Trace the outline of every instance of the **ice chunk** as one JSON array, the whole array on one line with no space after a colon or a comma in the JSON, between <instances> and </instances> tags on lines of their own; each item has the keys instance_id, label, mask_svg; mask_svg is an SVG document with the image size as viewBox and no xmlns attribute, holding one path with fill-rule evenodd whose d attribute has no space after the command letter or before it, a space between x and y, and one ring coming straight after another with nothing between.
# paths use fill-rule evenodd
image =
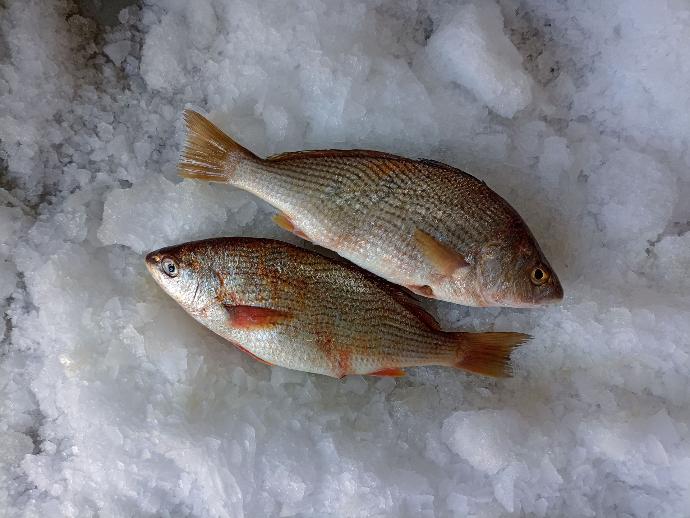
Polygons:
<instances>
[{"instance_id":1,"label":"ice chunk","mask_svg":"<svg viewBox=\"0 0 690 518\"><path fill-rule=\"evenodd\" d=\"M654 245L654 254L656 258L655 267L655 271L658 279L667 287L674 290L685 290L690 287L690 231L681 236L664 236L659 242Z\"/></svg>"},{"instance_id":2,"label":"ice chunk","mask_svg":"<svg viewBox=\"0 0 690 518\"><path fill-rule=\"evenodd\" d=\"M103 211L103 222L98 231L98 237L103 244L120 244L128 246L138 253L197 238L219 235L228 217L223 189L219 189L197 182L186 181L175 184L159 175L155 175L148 180L128 189L113 190L108 194ZM242 221L246 224L251 218L242 216ZM244 202L249 203L248 197L244 197Z\"/></svg>"},{"instance_id":3,"label":"ice chunk","mask_svg":"<svg viewBox=\"0 0 690 518\"><path fill-rule=\"evenodd\" d=\"M444 422L442 434L446 443L451 449L475 468L488 474L493 475L506 466L513 458L514 443L511 434L515 427L520 425L519 417L508 411L502 412L491 410L460 412L455 413Z\"/></svg>"},{"instance_id":4,"label":"ice chunk","mask_svg":"<svg viewBox=\"0 0 690 518\"><path fill-rule=\"evenodd\" d=\"M500 472L494 482L494 494L503 507L509 512L513 512L514 508L514 487L516 476L517 476L515 467L511 464Z\"/></svg>"},{"instance_id":5,"label":"ice chunk","mask_svg":"<svg viewBox=\"0 0 690 518\"><path fill-rule=\"evenodd\" d=\"M300 501L304 498L306 487L304 483L296 473L291 473L283 466L278 466L274 469L269 471L266 480L267 490L278 500L290 504L294 504Z\"/></svg>"},{"instance_id":6,"label":"ice chunk","mask_svg":"<svg viewBox=\"0 0 690 518\"><path fill-rule=\"evenodd\" d=\"M9 296L15 289L17 281L17 271L13 263L7 260L0 260L0 299L3 299Z\"/></svg>"},{"instance_id":7,"label":"ice chunk","mask_svg":"<svg viewBox=\"0 0 690 518\"><path fill-rule=\"evenodd\" d=\"M667 168L649 156L629 150L616 150L606 157L603 164L588 180L588 188L594 203L592 210L599 215L607 239L612 242L639 241L653 240L662 232L670 218L677 196L676 178L668 172Z\"/></svg>"},{"instance_id":8,"label":"ice chunk","mask_svg":"<svg viewBox=\"0 0 690 518\"><path fill-rule=\"evenodd\" d=\"M178 83L184 75L183 64L184 49L188 42L188 33L177 16L171 12L164 15L160 25L155 25L152 29L143 46L141 66L142 74L149 88L156 89L169 89Z\"/></svg>"},{"instance_id":9,"label":"ice chunk","mask_svg":"<svg viewBox=\"0 0 690 518\"><path fill-rule=\"evenodd\" d=\"M115 42L105 45L103 48L104 53L112 60L115 65L119 66L124 60L130 52L131 48L131 43L127 40L123 40Z\"/></svg>"},{"instance_id":10,"label":"ice chunk","mask_svg":"<svg viewBox=\"0 0 690 518\"><path fill-rule=\"evenodd\" d=\"M3 464L13 464L21 460L23 456L32 452L34 447L32 439L28 436L20 433L9 431L0 432L0 458Z\"/></svg>"},{"instance_id":11,"label":"ice chunk","mask_svg":"<svg viewBox=\"0 0 690 518\"><path fill-rule=\"evenodd\" d=\"M469 90L481 101L501 116L510 117L527 106L532 100L532 81L522 68L522 57L504 32L503 19L497 4L491 1L466 4L461 7L433 33L427 44L428 59L432 60L439 76L449 81L457 82Z\"/></svg>"}]
</instances>

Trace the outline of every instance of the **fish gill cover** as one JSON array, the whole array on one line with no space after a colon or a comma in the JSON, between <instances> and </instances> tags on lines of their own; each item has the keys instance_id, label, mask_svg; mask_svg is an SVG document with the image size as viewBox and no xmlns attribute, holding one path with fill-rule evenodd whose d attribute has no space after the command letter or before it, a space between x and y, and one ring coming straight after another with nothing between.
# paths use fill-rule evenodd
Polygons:
<instances>
[{"instance_id":1,"label":"fish gill cover","mask_svg":"<svg viewBox=\"0 0 690 518\"><path fill-rule=\"evenodd\" d=\"M690 488L688 400L690 396L690 95L690 8L684 2L551 2L546 0L459 2L197 0L193 2L152 0L122 10L115 24L103 28L68 1L6 1L0 9L0 236L0 294L6 317L0 324L0 507L10 516L166 515L219 516L521 516L677 516L686 514ZM226 187L179 181L174 170L183 139L181 112L188 103L206 110L224 129L260 155L305 148L369 148L445 161L481 177L525 217L566 288L564 305L530 310L488 309L432 304L445 328L518 330L536 337L515 355L516 377L498 382L438 368L419 368L400 380L353 377L340 381L262 365L240 354L192 320L148 278L141 253L169 244L216 235L254 235L300 242L270 223L271 209L248 194Z\"/></svg>"}]
</instances>

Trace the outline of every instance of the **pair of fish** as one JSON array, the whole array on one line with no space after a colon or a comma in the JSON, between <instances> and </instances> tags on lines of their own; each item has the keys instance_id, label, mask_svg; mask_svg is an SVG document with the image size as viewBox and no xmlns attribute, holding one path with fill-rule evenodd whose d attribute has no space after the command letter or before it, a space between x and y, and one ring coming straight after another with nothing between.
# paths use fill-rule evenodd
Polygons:
<instances>
[{"instance_id":1,"label":"pair of fish","mask_svg":"<svg viewBox=\"0 0 690 518\"><path fill-rule=\"evenodd\" d=\"M275 365L338 377L349 374L404 375L402 368L425 365L447 365L490 376L509 376L511 351L530 337L520 333L467 333L442 331L434 319L398 284L418 295L473 306L531 307L561 300L564 290L524 221L506 201L471 175L438 162L409 159L376 151L334 150L286 153L262 159L239 145L200 114L186 110L187 142L178 170L183 177L225 183L250 191L280 210L275 220L280 226L351 261L353 265L273 240L238 238L211 239L162 249L147 255L146 263L156 282L194 318L257 359Z\"/></svg>"}]
</instances>

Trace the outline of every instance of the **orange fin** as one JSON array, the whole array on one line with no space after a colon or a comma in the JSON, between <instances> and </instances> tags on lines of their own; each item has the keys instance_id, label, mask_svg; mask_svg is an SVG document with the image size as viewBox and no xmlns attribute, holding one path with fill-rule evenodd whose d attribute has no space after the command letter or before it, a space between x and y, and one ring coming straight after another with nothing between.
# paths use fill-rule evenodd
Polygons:
<instances>
[{"instance_id":1,"label":"orange fin","mask_svg":"<svg viewBox=\"0 0 690 518\"><path fill-rule=\"evenodd\" d=\"M407 288L415 294L429 298L435 298L434 295L433 290L430 286L426 285L408 285Z\"/></svg>"},{"instance_id":2,"label":"orange fin","mask_svg":"<svg viewBox=\"0 0 690 518\"><path fill-rule=\"evenodd\" d=\"M406 375L406 373L403 369L399 368L386 368L367 374L372 376L387 377L401 377Z\"/></svg>"},{"instance_id":3,"label":"orange fin","mask_svg":"<svg viewBox=\"0 0 690 518\"><path fill-rule=\"evenodd\" d=\"M273 216L272 219L279 227L285 230L294 234L302 239L309 240L307 236L303 232L296 228L292 221L282 212Z\"/></svg>"},{"instance_id":4,"label":"orange fin","mask_svg":"<svg viewBox=\"0 0 690 518\"><path fill-rule=\"evenodd\" d=\"M446 333L453 336L457 340L458 350L457 358L452 362L452 366L482 375L496 377L512 377L512 367L510 361L511 352L516 348L532 337L524 333L504 332L468 333L458 332L456 333Z\"/></svg>"},{"instance_id":5,"label":"orange fin","mask_svg":"<svg viewBox=\"0 0 690 518\"><path fill-rule=\"evenodd\" d=\"M451 276L457 269L470 266L463 255L447 246L425 232L418 229L414 233L414 238L429 261L445 276Z\"/></svg>"},{"instance_id":6,"label":"orange fin","mask_svg":"<svg viewBox=\"0 0 690 518\"><path fill-rule=\"evenodd\" d=\"M235 142L221 130L202 115L192 110L186 109L183 114L187 130L187 136L185 146L178 165L178 172L181 177L217 182L229 182L233 175L239 163L246 160L260 160L255 155Z\"/></svg>"},{"instance_id":7,"label":"orange fin","mask_svg":"<svg viewBox=\"0 0 690 518\"><path fill-rule=\"evenodd\" d=\"M286 312L269 308L237 305L223 304L228 314L229 323L232 327L245 329L262 328L268 327L290 319L291 315Z\"/></svg>"},{"instance_id":8,"label":"orange fin","mask_svg":"<svg viewBox=\"0 0 690 518\"><path fill-rule=\"evenodd\" d=\"M242 346L234 342L232 342L235 347L255 360L266 365L270 366L274 366L273 364L257 356Z\"/></svg>"},{"instance_id":9,"label":"orange fin","mask_svg":"<svg viewBox=\"0 0 690 518\"><path fill-rule=\"evenodd\" d=\"M376 158L394 160L410 160L400 156L378 151L353 149L351 150L330 149L328 150L310 150L290 152L285 152L267 157L266 160L275 161L299 160L328 158Z\"/></svg>"}]
</instances>

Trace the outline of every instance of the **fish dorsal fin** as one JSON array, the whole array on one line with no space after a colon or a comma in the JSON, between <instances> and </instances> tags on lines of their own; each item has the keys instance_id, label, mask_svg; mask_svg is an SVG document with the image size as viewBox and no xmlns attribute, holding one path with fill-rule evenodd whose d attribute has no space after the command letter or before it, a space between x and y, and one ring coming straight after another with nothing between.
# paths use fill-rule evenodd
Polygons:
<instances>
[{"instance_id":1,"label":"fish dorsal fin","mask_svg":"<svg viewBox=\"0 0 690 518\"><path fill-rule=\"evenodd\" d=\"M414 233L414 238L421 250L429 261L439 272L445 276L449 276L459 269L470 265L462 254L454 250L447 245L442 243L424 231L417 229Z\"/></svg>"},{"instance_id":2,"label":"fish dorsal fin","mask_svg":"<svg viewBox=\"0 0 690 518\"><path fill-rule=\"evenodd\" d=\"M257 329L269 327L280 323L289 320L292 316L287 312L270 308L241 305L223 304L228 315L229 325L235 328L248 329Z\"/></svg>"},{"instance_id":3,"label":"fish dorsal fin","mask_svg":"<svg viewBox=\"0 0 690 518\"><path fill-rule=\"evenodd\" d=\"M267 157L266 160L275 162L279 161L298 160L325 158L371 158L380 159L403 160L409 159L396 155L378 151L354 149L350 150L330 149L328 150L313 150L286 152Z\"/></svg>"},{"instance_id":4,"label":"fish dorsal fin","mask_svg":"<svg viewBox=\"0 0 690 518\"><path fill-rule=\"evenodd\" d=\"M428 166L438 168L442 168L453 172L482 183L486 183L485 182L462 170L441 162L432 159L424 158L420 158L416 161Z\"/></svg>"}]
</instances>

